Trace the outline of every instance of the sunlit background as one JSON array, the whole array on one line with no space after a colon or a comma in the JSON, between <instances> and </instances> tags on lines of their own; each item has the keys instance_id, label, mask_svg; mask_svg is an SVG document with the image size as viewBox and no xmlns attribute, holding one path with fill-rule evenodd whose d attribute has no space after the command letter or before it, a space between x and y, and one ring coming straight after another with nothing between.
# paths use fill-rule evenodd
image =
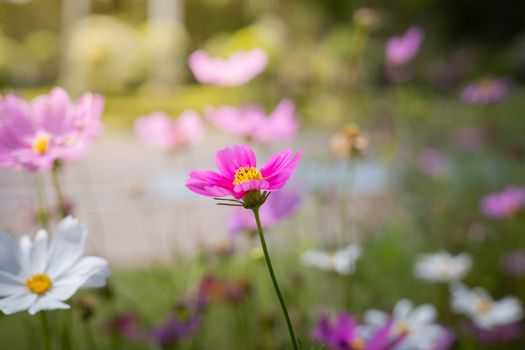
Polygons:
<instances>
[{"instance_id":1,"label":"sunlit background","mask_svg":"<svg viewBox=\"0 0 525 350\"><path fill-rule=\"evenodd\" d=\"M103 128L84 157L61 165L57 172L63 198L57 193L52 172L0 167L0 226L14 237L36 234L42 209L48 214L51 229L61 219L63 208L89 226L88 253L107 258L112 274L105 289L84 291L69 299L74 312L50 312L55 349L291 349L251 217L242 216L243 209L216 206L215 200L192 193L184 184L191 169L215 169L215 153L226 146L247 143L254 149L260 167L274 153L291 147L304 153L287 188L272 194L263 224L278 278L303 349L367 350L524 349L525 255L525 1L511 0L501 3L485 0L403 0L335 1L307 0L0 0L0 99L12 93L29 100L62 86L74 100L91 91L104 98ZM411 299L415 305L432 304L436 311L430 321L407 317L408 336L399 343L375 349L348 340L338 348L314 330L323 314L333 321L338 313L351 313L361 324L370 323L366 310L379 309L390 314L400 299ZM10 349L35 349L42 345L38 322L24 312L12 316L0 314L0 342ZM447 332L448 342L416 342L410 332L423 334L429 322ZM417 266L428 254L444 251L464 260L435 257L426 267ZM238 58L233 64L213 65L210 57ZM470 312L454 304L454 296L464 293ZM249 76L242 73L251 62L261 68ZM206 52L201 64L191 62L197 50ZM170 140L165 130L173 127L181 141ZM498 299L512 298L512 305L498 309ZM487 292L467 294L466 289L481 287ZM0 108L0 125L9 114ZM82 320L67 329L68 319ZM260 124L274 116L275 124ZM156 116L159 124L145 123ZM216 81L201 77L210 73ZM489 326L479 319L490 318Z\"/></svg>"}]
</instances>

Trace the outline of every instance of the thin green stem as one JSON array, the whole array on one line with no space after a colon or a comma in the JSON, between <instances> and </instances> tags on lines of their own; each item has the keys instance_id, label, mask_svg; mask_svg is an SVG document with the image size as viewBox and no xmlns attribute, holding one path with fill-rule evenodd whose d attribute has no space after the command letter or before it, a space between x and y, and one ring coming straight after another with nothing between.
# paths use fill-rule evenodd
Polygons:
<instances>
[{"instance_id":1,"label":"thin green stem","mask_svg":"<svg viewBox=\"0 0 525 350\"><path fill-rule=\"evenodd\" d=\"M42 228L48 229L48 217L47 200L44 187L39 173L35 173L34 176L36 192L37 192L37 218L38 222Z\"/></svg>"},{"instance_id":2,"label":"thin green stem","mask_svg":"<svg viewBox=\"0 0 525 350\"><path fill-rule=\"evenodd\" d=\"M48 319L45 311L40 311L39 313L40 315L42 326L44 337L45 350L52 350L52 344Z\"/></svg>"},{"instance_id":3,"label":"thin green stem","mask_svg":"<svg viewBox=\"0 0 525 350\"><path fill-rule=\"evenodd\" d=\"M56 197L58 201L61 216L65 218L68 214L68 212L67 208L61 188L59 179L59 175L58 173L59 169L56 165L52 168L51 175L53 184L55 191Z\"/></svg>"},{"instance_id":4,"label":"thin green stem","mask_svg":"<svg viewBox=\"0 0 525 350\"><path fill-rule=\"evenodd\" d=\"M283 298L276 278L273 269L268 251L265 240L263 230L260 219L259 214L259 208L252 209L254 214L262 247L267 265L272 281L275 290L279 300L282 311L285 317L288 329L293 346L294 350L298 349L297 341L294 332L292 324L290 320L288 312Z\"/></svg>"}]
</instances>

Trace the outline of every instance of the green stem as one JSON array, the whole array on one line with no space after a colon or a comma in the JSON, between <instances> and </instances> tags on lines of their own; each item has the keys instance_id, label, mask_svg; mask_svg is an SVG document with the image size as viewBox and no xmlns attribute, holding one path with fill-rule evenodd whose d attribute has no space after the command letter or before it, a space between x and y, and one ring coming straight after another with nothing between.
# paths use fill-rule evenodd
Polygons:
<instances>
[{"instance_id":1,"label":"green stem","mask_svg":"<svg viewBox=\"0 0 525 350\"><path fill-rule=\"evenodd\" d=\"M45 311L41 311L39 312L40 316L44 335L44 339L45 349L48 350L52 350L52 344L51 340L49 324L46 312Z\"/></svg>"},{"instance_id":2,"label":"green stem","mask_svg":"<svg viewBox=\"0 0 525 350\"><path fill-rule=\"evenodd\" d=\"M298 349L297 341L294 332L292 324L289 317L288 312L277 281L274 273L270 258L266 244L262 227L259 215L259 208L254 208L253 211L255 218L258 230L259 236L263 250L268 269L272 280L273 285L279 300L282 311L285 317L290 337L292 341L293 347L296 350Z\"/></svg>"},{"instance_id":3,"label":"green stem","mask_svg":"<svg viewBox=\"0 0 525 350\"><path fill-rule=\"evenodd\" d=\"M40 174L36 173L35 172L34 176L36 192L37 192L37 218L38 222L42 228L48 229L48 220L49 219L47 207L47 199L45 193L45 189L41 180Z\"/></svg>"},{"instance_id":4,"label":"green stem","mask_svg":"<svg viewBox=\"0 0 525 350\"><path fill-rule=\"evenodd\" d=\"M67 217L68 213L63 194L60 185L59 177L58 172L59 170L57 166L53 166L51 173L52 180L56 195L59 205L60 213L62 217Z\"/></svg>"}]
</instances>

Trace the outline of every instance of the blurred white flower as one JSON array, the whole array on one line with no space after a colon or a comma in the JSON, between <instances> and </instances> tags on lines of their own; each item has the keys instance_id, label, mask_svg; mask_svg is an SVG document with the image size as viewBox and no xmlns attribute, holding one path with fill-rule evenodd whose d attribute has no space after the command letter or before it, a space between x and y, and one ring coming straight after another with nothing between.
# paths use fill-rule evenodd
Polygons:
<instances>
[{"instance_id":1,"label":"blurred white flower","mask_svg":"<svg viewBox=\"0 0 525 350\"><path fill-rule=\"evenodd\" d=\"M397 302L394 308L392 315L382 311L373 309L365 312L364 317L365 322L373 329L379 329L391 320L393 324L391 328L392 336L398 337L404 336L403 340L393 349L400 350L433 350L441 337L448 336L447 331L445 328L435 323L436 317L436 308L432 305L426 304L414 307L413 302L407 299L402 299Z\"/></svg>"},{"instance_id":2,"label":"blurred white flower","mask_svg":"<svg viewBox=\"0 0 525 350\"><path fill-rule=\"evenodd\" d=\"M496 301L482 288L469 289L461 284L451 286L451 295L452 293L451 305L452 309L457 313L463 314L470 318L475 325L480 328L490 329L496 327L508 325L517 322L523 318L523 309L521 303L516 297L508 296L500 300Z\"/></svg>"},{"instance_id":3,"label":"blurred white flower","mask_svg":"<svg viewBox=\"0 0 525 350\"><path fill-rule=\"evenodd\" d=\"M433 282L451 282L461 280L469 271L472 265L472 259L470 255L466 253L464 253L454 256L445 251L440 251L435 253L423 254L419 257L414 267L414 275L421 279Z\"/></svg>"},{"instance_id":4,"label":"blurred white flower","mask_svg":"<svg viewBox=\"0 0 525 350\"><path fill-rule=\"evenodd\" d=\"M351 275L355 270L357 261L361 255L361 248L357 245L352 244L342 249L330 252L317 250L308 250L303 253L301 257L301 262L306 266L311 266L328 271L333 271L341 275Z\"/></svg>"},{"instance_id":5,"label":"blurred white flower","mask_svg":"<svg viewBox=\"0 0 525 350\"><path fill-rule=\"evenodd\" d=\"M50 243L47 231L42 229L37 233L33 243L28 236L22 236L18 249L8 233L0 231L0 310L7 315L26 310L32 315L42 310L64 309L71 308L65 301L74 295L79 288L84 287L96 288L104 286L109 273L106 260L98 257L82 257L87 236L87 227L72 217L67 217L59 222Z\"/></svg>"}]
</instances>

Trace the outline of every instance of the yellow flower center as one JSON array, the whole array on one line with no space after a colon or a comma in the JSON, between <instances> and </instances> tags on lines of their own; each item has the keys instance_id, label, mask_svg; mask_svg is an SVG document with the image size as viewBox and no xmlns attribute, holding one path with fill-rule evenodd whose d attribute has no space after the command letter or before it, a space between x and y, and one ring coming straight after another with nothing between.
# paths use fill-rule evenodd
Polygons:
<instances>
[{"instance_id":1,"label":"yellow flower center","mask_svg":"<svg viewBox=\"0 0 525 350\"><path fill-rule=\"evenodd\" d=\"M235 174L233 184L236 185L249 181L254 180L261 180L263 179L262 175L258 169L254 167L251 167L248 166L244 167L238 168Z\"/></svg>"},{"instance_id":2,"label":"yellow flower center","mask_svg":"<svg viewBox=\"0 0 525 350\"><path fill-rule=\"evenodd\" d=\"M32 144L32 148L34 152L40 155L46 153L49 147L49 143L50 139L48 134L43 134L36 137Z\"/></svg>"},{"instance_id":3,"label":"yellow flower center","mask_svg":"<svg viewBox=\"0 0 525 350\"><path fill-rule=\"evenodd\" d=\"M358 338L356 338L351 341L350 346L352 350L363 350L365 347L365 343L362 339Z\"/></svg>"},{"instance_id":4,"label":"yellow flower center","mask_svg":"<svg viewBox=\"0 0 525 350\"><path fill-rule=\"evenodd\" d=\"M483 315L487 314L492 308L492 303L490 300L483 298L479 303L477 309L478 314Z\"/></svg>"},{"instance_id":5,"label":"yellow flower center","mask_svg":"<svg viewBox=\"0 0 525 350\"><path fill-rule=\"evenodd\" d=\"M32 293L36 294L41 295L45 293L51 288L52 284L52 282L50 278L45 274L36 274L26 280L26 284L28 288Z\"/></svg>"},{"instance_id":6,"label":"yellow flower center","mask_svg":"<svg viewBox=\"0 0 525 350\"><path fill-rule=\"evenodd\" d=\"M398 336L405 336L409 334L411 329L404 324L399 324L397 328L397 332Z\"/></svg>"}]
</instances>

